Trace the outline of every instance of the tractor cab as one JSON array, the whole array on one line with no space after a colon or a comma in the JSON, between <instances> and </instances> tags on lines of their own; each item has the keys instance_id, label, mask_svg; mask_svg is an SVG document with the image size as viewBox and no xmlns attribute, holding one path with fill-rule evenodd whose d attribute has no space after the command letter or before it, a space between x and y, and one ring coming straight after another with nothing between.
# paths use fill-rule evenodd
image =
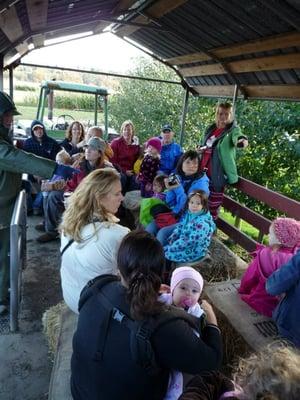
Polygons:
<instances>
[{"instance_id":1,"label":"tractor cab","mask_svg":"<svg viewBox=\"0 0 300 400\"><path fill-rule=\"evenodd\" d=\"M108 93L107 89L98 86L50 80L42 82L39 98L36 118L44 123L50 136L59 140L64 138L66 130L73 120L78 120L83 123L86 127L99 124L103 125L106 139L108 136L108 124L107 103ZM66 96L64 101L64 93L72 94L70 96Z\"/></svg>"}]
</instances>

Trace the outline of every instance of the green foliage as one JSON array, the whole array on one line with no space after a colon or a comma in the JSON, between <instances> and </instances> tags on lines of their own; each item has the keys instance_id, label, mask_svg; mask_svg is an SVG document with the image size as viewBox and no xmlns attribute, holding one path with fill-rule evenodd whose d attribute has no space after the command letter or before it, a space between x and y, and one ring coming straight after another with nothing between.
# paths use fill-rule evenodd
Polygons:
<instances>
[{"instance_id":1,"label":"green foliage","mask_svg":"<svg viewBox=\"0 0 300 400\"><path fill-rule=\"evenodd\" d=\"M166 123L171 123L175 131L179 133L181 111L184 92L180 85L168 84L127 79L123 79L120 84L119 91L110 97L109 104L109 124L118 130L124 120L131 119L134 123L138 135L141 143L148 138L159 134L162 125ZM150 77L167 80L178 80L177 76L172 70L168 69L160 63L155 62L147 63L142 59L135 69L129 72L132 75L136 75L146 77Z\"/></svg>"},{"instance_id":2,"label":"green foliage","mask_svg":"<svg viewBox=\"0 0 300 400\"><path fill-rule=\"evenodd\" d=\"M55 97L55 108L59 108L70 110L94 110L94 96L90 95L84 95L86 94L78 95L73 94L71 95L61 95L56 92ZM38 103L38 94L34 95L30 95L25 97L21 104L24 106L30 106Z\"/></svg>"},{"instance_id":3,"label":"green foliage","mask_svg":"<svg viewBox=\"0 0 300 400\"><path fill-rule=\"evenodd\" d=\"M36 91L36 87L29 86L24 84L25 85L20 84L16 84L14 89L16 90L25 91L30 91L34 92Z\"/></svg>"}]
</instances>

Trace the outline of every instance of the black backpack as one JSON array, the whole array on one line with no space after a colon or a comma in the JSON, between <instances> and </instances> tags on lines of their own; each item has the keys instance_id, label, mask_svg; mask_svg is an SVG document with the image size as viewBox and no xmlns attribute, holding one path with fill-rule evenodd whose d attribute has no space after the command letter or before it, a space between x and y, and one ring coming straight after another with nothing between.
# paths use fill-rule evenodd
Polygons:
<instances>
[{"instance_id":1,"label":"black backpack","mask_svg":"<svg viewBox=\"0 0 300 400\"><path fill-rule=\"evenodd\" d=\"M183 320L199 333L203 318L197 318L189 314L184 311L172 306L166 306L164 311L156 318L148 318L147 320L135 321L114 306L107 295L104 295L101 289L106 285L112 282L119 280L118 277L111 275L101 275L88 282L84 289L82 290L78 307L79 311L88 299L92 296L98 296L97 308L100 305L104 310L100 312L103 316L104 322L98 336L99 337L97 351L94 357L94 361L101 361L110 320L113 319L127 327L130 331L130 347L133 360L140 366L146 370L149 375L155 375L159 373L161 369L157 363L150 339L153 333L161 327L171 321L178 320Z\"/></svg>"}]
</instances>

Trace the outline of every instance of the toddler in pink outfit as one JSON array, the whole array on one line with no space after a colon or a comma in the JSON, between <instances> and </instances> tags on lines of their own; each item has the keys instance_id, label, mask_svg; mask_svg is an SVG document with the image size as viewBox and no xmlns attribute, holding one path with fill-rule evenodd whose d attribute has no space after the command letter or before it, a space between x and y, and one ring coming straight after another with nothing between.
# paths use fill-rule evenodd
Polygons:
<instances>
[{"instance_id":1,"label":"toddler in pink outfit","mask_svg":"<svg viewBox=\"0 0 300 400\"><path fill-rule=\"evenodd\" d=\"M239 290L240 295L242 300L259 313L271 318L273 312L279 301L278 297L267 294L265 287L266 281L270 275L288 261L297 251L300 246L300 222L290 218L276 218L270 226L269 235L269 246L258 245L256 251L252 254L254 257L253 261L251 262L242 278Z\"/></svg>"},{"instance_id":2,"label":"toddler in pink outfit","mask_svg":"<svg viewBox=\"0 0 300 400\"><path fill-rule=\"evenodd\" d=\"M199 318L205 313L198 302L203 288L203 279L200 273L193 268L188 266L182 266L184 267L179 267L174 270L171 277L170 288L170 293L164 293L159 296L160 301L167 304L182 308L190 314ZM181 372L177 371L171 371L170 373L167 393L164 398L164 400L177 400L183 391L183 376ZM198 332L194 333L199 336Z\"/></svg>"}]
</instances>

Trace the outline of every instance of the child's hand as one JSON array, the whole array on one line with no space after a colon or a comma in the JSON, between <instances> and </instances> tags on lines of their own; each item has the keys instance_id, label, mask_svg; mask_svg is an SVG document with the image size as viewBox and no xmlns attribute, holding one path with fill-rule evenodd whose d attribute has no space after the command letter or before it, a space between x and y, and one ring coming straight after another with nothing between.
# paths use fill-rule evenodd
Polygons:
<instances>
[{"instance_id":1,"label":"child's hand","mask_svg":"<svg viewBox=\"0 0 300 400\"><path fill-rule=\"evenodd\" d=\"M147 183L145 186L145 190L149 192L152 190L152 184L151 183Z\"/></svg>"},{"instance_id":2,"label":"child's hand","mask_svg":"<svg viewBox=\"0 0 300 400\"><path fill-rule=\"evenodd\" d=\"M238 140L237 143L237 147L244 148L246 148L247 147L249 143L247 139L241 138L243 139Z\"/></svg>"},{"instance_id":3,"label":"child's hand","mask_svg":"<svg viewBox=\"0 0 300 400\"><path fill-rule=\"evenodd\" d=\"M131 170L127 170L126 173L127 176L129 177L134 175L134 172Z\"/></svg>"},{"instance_id":4,"label":"child's hand","mask_svg":"<svg viewBox=\"0 0 300 400\"><path fill-rule=\"evenodd\" d=\"M175 185L169 185L168 178L166 178L164 179L164 183L165 185L167 190L170 190L176 188L180 186L180 183L179 183Z\"/></svg>"},{"instance_id":5,"label":"child's hand","mask_svg":"<svg viewBox=\"0 0 300 400\"><path fill-rule=\"evenodd\" d=\"M165 284L161 284L160 288L159 293L169 293L171 292L170 288L171 287Z\"/></svg>"},{"instance_id":6,"label":"child's hand","mask_svg":"<svg viewBox=\"0 0 300 400\"><path fill-rule=\"evenodd\" d=\"M202 308L206 315L206 317L207 323L217 325L217 320L214 312L212 307L206 300L202 300L201 304L201 308Z\"/></svg>"}]
</instances>

